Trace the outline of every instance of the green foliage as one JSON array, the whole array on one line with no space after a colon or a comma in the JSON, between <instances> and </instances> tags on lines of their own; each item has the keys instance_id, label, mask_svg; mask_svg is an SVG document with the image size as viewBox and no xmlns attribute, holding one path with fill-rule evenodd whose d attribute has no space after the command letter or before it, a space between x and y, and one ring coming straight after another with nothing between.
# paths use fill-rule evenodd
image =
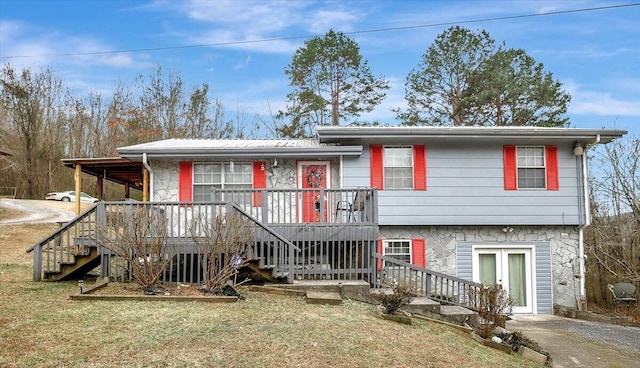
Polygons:
<instances>
[{"instance_id":1,"label":"green foliage","mask_svg":"<svg viewBox=\"0 0 640 368\"><path fill-rule=\"evenodd\" d=\"M313 37L294 53L291 64L284 70L294 90L288 94L288 109L279 113L278 118L290 118L290 124L284 124L276 129L279 135L289 137L308 137L314 135L315 125L338 125L352 117L357 117L363 112L369 112L387 96L385 92L389 87L388 81L381 77L376 79L370 71L367 61L363 61L358 44L343 33L331 30L322 37Z\"/></svg>"},{"instance_id":2,"label":"green foliage","mask_svg":"<svg viewBox=\"0 0 640 368\"><path fill-rule=\"evenodd\" d=\"M568 119L565 115L570 98L569 94L562 91L561 83L554 80L551 73L543 71L543 64L537 62L523 50L508 49L496 52L470 75L468 88L462 94L462 103L458 108L468 113L470 121L475 125L491 125L500 126L509 125L522 126L526 125L547 126L568 126Z\"/></svg>"},{"instance_id":3,"label":"green foliage","mask_svg":"<svg viewBox=\"0 0 640 368\"><path fill-rule=\"evenodd\" d=\"M413 297L411 290L407 287L396 283L392 289L392 293L381 292L381 293L375 295L375 297L385 309L385 313L391 315L395 313L401 307L410 303Z\"/></svg>"},{"instance_id":4,"label":"green foliage","mask_svg":"<svg viewBox=\"0 0 640 368\"><path fill-rule=\"evenodd\" d=\"M498 48L487 31L474 32L456 25L441 33L427 50L417 68L411 71L405 83L406 99L409 107L406 111L394 110L404 125L479 126L501 125L568 126L568 118L564 115L571 97L562 90L561 83L553 79L552 74L543 70L543 66L522 50L506 49L503 43Z\"/></svg>"}]
</instances>

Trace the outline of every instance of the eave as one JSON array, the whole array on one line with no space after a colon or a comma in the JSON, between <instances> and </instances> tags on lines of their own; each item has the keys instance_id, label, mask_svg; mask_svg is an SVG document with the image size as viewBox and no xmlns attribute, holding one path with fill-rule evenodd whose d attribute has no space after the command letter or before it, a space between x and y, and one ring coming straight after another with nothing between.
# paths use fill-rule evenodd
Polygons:
<instances>
[{"instance_id":1,"label":"eave","mask_svg":"<svg viewBox=\"0 0 640 368\"><path fill-rule=\"evenodd\" d=\"M318 147L258 148L191 148L187 147L166 149L168 148L130 148L126 147L117 149L119 156L134 161L141 161L144 153L149 160L156 159L184 159L193 160L216 159L250 159L273 158L329 158L343 156L358 156L362 154L363 148L360 144L355 146L324 146Z\"/></svg>"},{"instance_id":2,"label":"eave","mask_svg":"<svg viewBox=\"0 0 640 368\"><path fill-rule=\"evenodd\" d=\"M322 126L317 128L319 142L324 143L338 143L349 144L367 142L394 141L420 141L424 142L433 141L441 142L454 141L502 141L517 140L524 141L528 140L539 141L574 141L593 142L599 137L599 143L608 143L625 135L627 131L620 130L600 129L562 128L514 127L385 127L344 127Z\"/></svg>"}]
</instances>

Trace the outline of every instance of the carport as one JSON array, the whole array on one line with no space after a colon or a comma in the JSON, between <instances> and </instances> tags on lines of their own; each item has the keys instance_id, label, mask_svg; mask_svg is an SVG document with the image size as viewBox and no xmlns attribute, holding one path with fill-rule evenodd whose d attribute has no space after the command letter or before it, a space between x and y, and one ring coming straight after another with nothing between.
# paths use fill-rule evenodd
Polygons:
<instances>
[{"instance_id":1,"label":"carport","mask_svg":"<svg viewBox=\"0 0 640 368\"><path fill-rule=\"evenodd\" d=\"M81 192L82 182L82 173L96 177L97 181L97 192L98 199L102 200L104 195L104 182L105 180L125 186L125 198L129 198L131 188L142 191L143 195L143 201L148 201L149 197L149 177L148 172L142 162L135 162L119 157L108 157L106 158L76 158L62 159L63 165L75 170L75 192ZM76 215L80 215L80 196L76 196Z\"/></svg>"}]
</instances>

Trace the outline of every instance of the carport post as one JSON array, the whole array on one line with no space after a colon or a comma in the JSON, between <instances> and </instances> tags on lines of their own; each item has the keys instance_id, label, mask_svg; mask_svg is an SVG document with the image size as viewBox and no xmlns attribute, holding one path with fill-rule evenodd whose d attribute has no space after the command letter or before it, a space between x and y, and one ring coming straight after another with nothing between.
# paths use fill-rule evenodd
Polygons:
<instances>
[{"instance_id":1,"label":"carport post","mask_svg":"<svg viewBox=\"0 0 640 368\"><path fill-rule=\"evenodd\" d=\"M82 180L81 169L81 165L76 163L75 168L75 194L76 192L75 201L75 208L76 216L79 216L81 211L81 188Z\"/></svg>"}]
</instances>

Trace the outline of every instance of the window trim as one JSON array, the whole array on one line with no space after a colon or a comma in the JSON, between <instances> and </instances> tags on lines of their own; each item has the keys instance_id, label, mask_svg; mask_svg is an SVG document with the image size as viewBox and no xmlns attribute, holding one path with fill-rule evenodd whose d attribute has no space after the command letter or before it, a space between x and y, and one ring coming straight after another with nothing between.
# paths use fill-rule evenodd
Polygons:
<instances>
[{"instance_id":1,"label":"window trim","mask_svg":"<svg viewBox=\"0 0 640 368\"><path fill-rule=\"evenodd\" d=\"M560 153L556 145L544 145L545 165L545 188L519 188L517 180L517 158L516 147L538 147L541 145L503 145L503 164L504 190L510 191L525 190L535 190L560 191L560 169L559 165Z\"/></svg>"},{"instance_id":2,"label":"window trim","mask_svg":"<svg viewBox=\"0 0 640 368\"><path fill-rule=\"evenodd\" d=\"M415 190L415 182L416 178L415 165L415 145L383 145L382 148L382 178L384 185L384 189L395 190ZM410 168L411 176L411 187L389 187L386 182L387 176L384 171L388 168ZM401 148L408 149L411 155L410 159L411 165L409 166L387 166L385 158L386 158L385 153L388 148Z\"/></svg>"},{"instance_id":3,"label":"window trim","mask_svg":"<svg viewBox=\"0 0 640 368\"><path fill-rule=\"evenodd\" d=\"M548 176L547 147L543 145L515 145L515 164L516 186L516 190L532 190L537 191L541 190L544 191L548 190ZM544 187L520 187L519 169L525 169L529 168L536 169L544 169ZM540 148L542 151L542 166L520 166L518 162L518 152L520 148Z\"/></svg>"},{"instance_id":4,"label":"window trim","mask_svg":"<svg viewBox=\"0 0 640 368\"><path fill-rule=\"evenodd\" d=\"M192 190L192 196L195 195L195 186L213 186L220 185L222 191L225 189L225 183L230 185L235 184L248 185L252 190L254 186L254 163L250 161L241 161L237 162L233 161L200 161L192 163L192 184L191 182ZM204 183L200 183L196 182L195 175L197 165L215 165L220 163L221 171L221 182L219 183L210 182ZM225 182L225 166L232 163L235 165L245 165L249 167L251 172L251 176L249 182L235 183L229 183ZM214 200L213 196L210 200Z\"/></svg>"},{"instance_id":5,"label":"window trim","mask_svg":"<svg viewBox=\"0 0 640 368\"><path fill-rule=\"evenodd\" d=\"M413 264L414 259L413 248L413 239L412 239L411 239L389 238L391 239L382 239L382 255L384 256L388 256L387 251L386 253L387 244L391 242L407 242L408 244L408 248L409 260L408 264ZM406 255L404 254L396 253L398 254L392 254L395 255ZM384 263L383 266L384 268Z\"/></svg>"}]
</instances>

